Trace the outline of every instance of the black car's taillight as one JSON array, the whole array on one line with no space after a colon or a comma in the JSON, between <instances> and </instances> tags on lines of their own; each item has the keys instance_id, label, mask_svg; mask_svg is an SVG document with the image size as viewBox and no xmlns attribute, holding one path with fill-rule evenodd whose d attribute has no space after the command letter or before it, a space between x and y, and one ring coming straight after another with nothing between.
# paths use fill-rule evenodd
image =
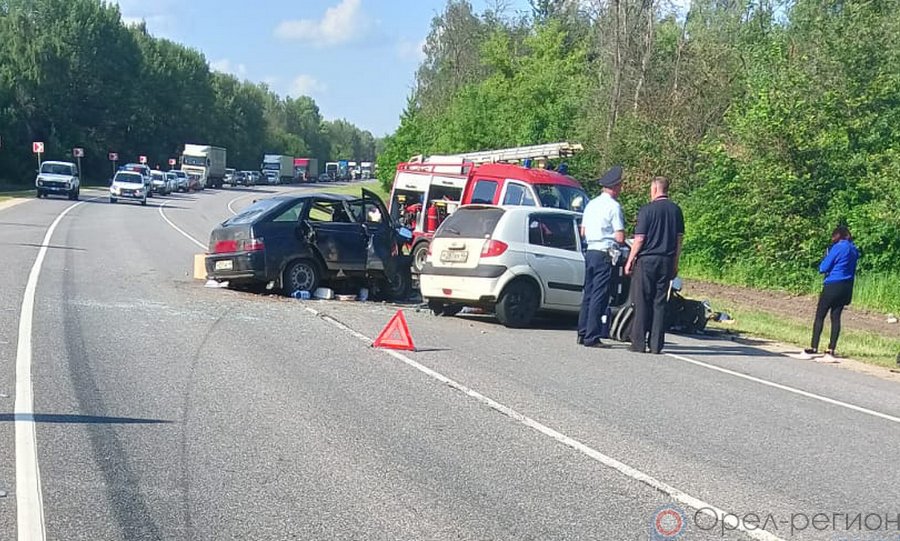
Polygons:
<instances>
[{"instance_id":1,"label":"black car's taillight","mask_svg":"<svg viewBox=\"0 0 900 541\"><path fill-rule=\"evenodd\" d=\"M213 253L233 253L238 251L238 241L234 240L223 240L215 242Z\"/></svg>"}]
</instances>

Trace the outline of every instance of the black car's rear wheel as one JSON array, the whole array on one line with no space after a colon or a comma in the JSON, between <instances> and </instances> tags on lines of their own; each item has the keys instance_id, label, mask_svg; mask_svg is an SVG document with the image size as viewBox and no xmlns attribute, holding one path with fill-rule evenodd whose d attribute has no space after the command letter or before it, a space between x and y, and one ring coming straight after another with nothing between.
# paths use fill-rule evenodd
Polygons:
<instances>
[{"instance_id":1,"label":"black car's rear wheel","mask_svg":"<svg viewBox=\"0 0 900 541\"><path fill-rule=\"evenodd\" d=\"M282 290L286 295L290 295L297 291L309 291L311 294L318 286L321 276L317 265L312 260L299 260L291 263L285 268L282 283Z\"/></svg>"},{"instance_id":2,"label":"black car's rear wheel","mask_svg":"<svg viewBox=\"0 0 900 541\"><path fill-rule=\"evenodd\" d=\"M383 280L380 287L384 297L388 300L396 301L405 300L409 295L412 284L412 278L409 268L403 268L398 270L390 276Z\"/></svg>"}]
</instances>

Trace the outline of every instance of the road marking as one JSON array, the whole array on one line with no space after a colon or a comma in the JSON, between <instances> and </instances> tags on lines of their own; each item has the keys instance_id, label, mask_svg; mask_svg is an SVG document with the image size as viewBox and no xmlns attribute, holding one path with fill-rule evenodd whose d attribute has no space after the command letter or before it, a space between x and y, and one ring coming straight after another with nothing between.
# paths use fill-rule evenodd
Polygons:
<instances>
[{"instance_id":1,"label":"road marking","mask_svg":"<svg viewBox=\"0 0 900 541\"><path fill-rule=\"evenodd\" d=\"M698 366L767 386L805 397L848 409L896 423L900 423L900 417L898 417L872 410L859 406L820 395L785 385L773 382L718 366L675 354L667 353L668 357L672 358Z\"/></svg>"},{"instance_id":2,"label":"road marking","mask_svg":"<svg viewBox=\"0 0 900 541\"><path fill-rule=\"evenodd\" d=\"M17 527L19 541L40 541L46 538L40 474L37 452L33 397L32 366L32 340L34 307L37 284L53 233L64 217L71 211L85 202L80 202L68 207L59 214L47 230L40 249L28 277L21 308L18 333L16 368L15 431Z\"/></svg>"},{"instance_id":3,"label":"road marking","mask_svg":"<svg viewBox=\"0 0 900 541\"><path fill-rule=\"evenodd\" d=\"M159 213L161 216L169 225L183 236L201 248L201 249L206 250L208 247L187 233L171 221L165 214L163 210L165 206L172 202L171 200L160 205L158 208Z\"/></svg>"},{"instance_id":4,"label":"road marking","mask_svg":"<svg viewBox=\"0 0 900 541\"><path fill-rule=\"evenodd\" d=\"M240 200L245 198L253 194L245 194L240 196L239 196L231 200L227 205L228 210L235 216L238 212L234 210L233 205L233 204Z\"/></svg>"},{"instance_id":5,"label":"road marking","mask_svg":"<svg viewBox=\"0 0 900 541\"><path fill-rule=\"evenodd\" d=\"M637 469L600 452L579 441L572 438L470 388L436 371L421 364L400 352L392 350L381 350L385 353L441 383L548 437L585 455L599 463L666 495L685 506L708 515L714 515L718 522L727 521L728 527L736 529L759 541L783 541L782 539L756 526L749 527L734 515L684 492ZM362 341L370 345L373 340L334 318L309 307L303 307L306 311Z\"/></svg>"}]
</instances>

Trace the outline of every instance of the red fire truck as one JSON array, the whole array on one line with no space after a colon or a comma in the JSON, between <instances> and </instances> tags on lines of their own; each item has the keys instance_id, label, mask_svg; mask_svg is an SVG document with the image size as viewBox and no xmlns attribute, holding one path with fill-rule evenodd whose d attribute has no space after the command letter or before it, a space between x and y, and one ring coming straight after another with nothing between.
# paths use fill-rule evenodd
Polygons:
<instances>
[{"instance_id":1,"label":"red fire truck","mask_svg":"<svg viewBox=\"0 0 900 541\"><path fill-rule=\"evenodd\" d=\"M581 145L566 143L549 144L447 156L416 157L397 167L390 200L390 214L413 231L413 239L408 247L413 258L413 271L419 273L424 266L431 238L443 219L465 203L548 207L582 211L589 200L579 181L563 173L543 168L549 160L562 159L571 156L582 149Z\"/></svg>"}]
</instances>

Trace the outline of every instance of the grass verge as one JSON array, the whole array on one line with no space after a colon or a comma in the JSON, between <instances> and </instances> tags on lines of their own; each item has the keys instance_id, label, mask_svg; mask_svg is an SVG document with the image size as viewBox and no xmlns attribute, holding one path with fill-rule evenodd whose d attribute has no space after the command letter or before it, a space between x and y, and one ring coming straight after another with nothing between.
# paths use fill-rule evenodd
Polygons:
<instances>
[{"instance_id":1,"label":"grass verge","mask_svg":"<svg viewBox=\"0 0 900 541\"><path fill-rule=\"evenodd\" d=\"M854 289L853 303L855 307L869 310L885 314L900 314L900 273L893 271L873 272L860 272L857 277ZM698 266L689 263L680 268L681 274L684 278L705 281L727 286L733 285L759 289L779 290L775 288L761 287L757 281L745 274L738 272L731 272L724 274L710 273ZM816 296L821 292L822 276L810 274L809 285L793 290L791 292Z\"/></svg>"},{"instance_id":2,"label":"grass verge","mask_svg":"<svg viewBox=\"0 0 900 541\"><path fill-rule=\"evenodd\" d=\"M773 315L765 312L745 308L720 300L712 299L713 305L732 316L735 321L730 324L710 323L710 327L728 330L744 335L769 339L796 346L798 350L809 346L812 323L811 314L809 321ZM896 360L900 347L900 339L888 338L875 333L846 329L842 330L837 349L838 355L874 365L892 368L896 367ZM830 329L826 318L826 326L823 333L821 350L827 346Z\"/></svg>"},{"instance_id":3,"label":"grass verge","mask_svg":"<svg viewBox=\"0 0 900 541\"><path fill-rule=\"evenodd\" d=\"M36 196L34 190L21 190L19 191L0 191L0 202L16 198L32 197Z\"/></svg>"}]
</instances>

